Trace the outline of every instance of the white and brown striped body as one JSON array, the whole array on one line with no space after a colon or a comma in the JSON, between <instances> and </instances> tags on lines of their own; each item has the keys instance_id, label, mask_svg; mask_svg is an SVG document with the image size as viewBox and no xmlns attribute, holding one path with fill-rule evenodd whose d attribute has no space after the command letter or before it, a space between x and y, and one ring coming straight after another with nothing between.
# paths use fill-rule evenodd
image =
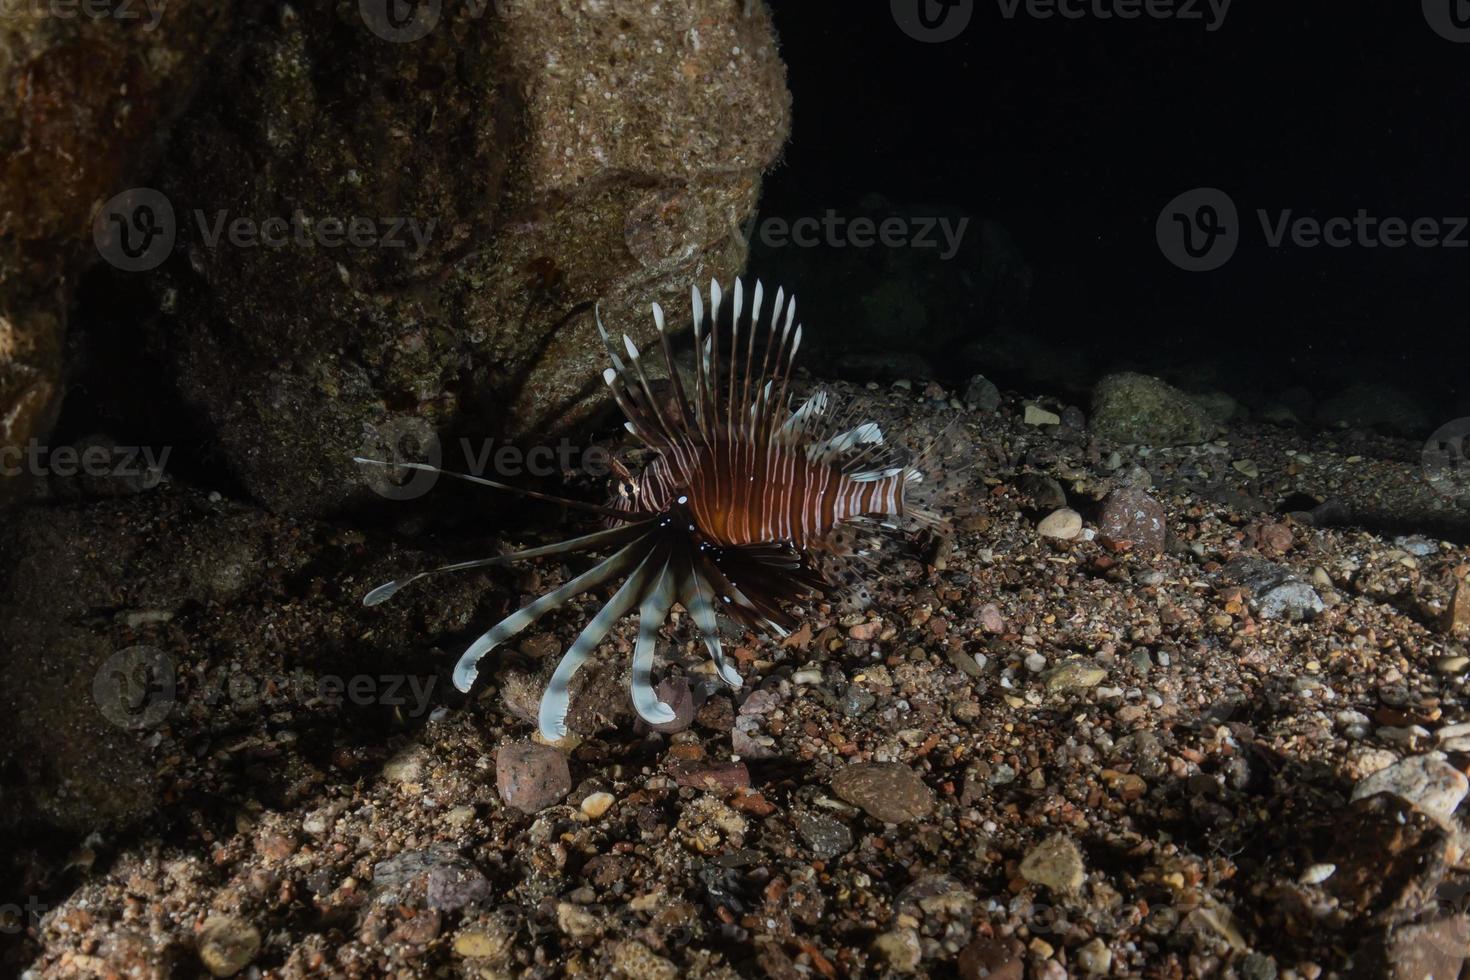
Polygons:
<instances>
[{"instance_id":1,"label":"white and brown striped body","mask_svg":"<svg viewBox=\"0 0 1470 980\"><path fill-rule=\"evenodd\" d=\"M903 472L875 479L855 480L831 463L811 461L803 449L770 443L761 452L751 437L733 439L721 434L710 447L687 439L672 444L638 476L633 495L616 497L612 506L632 510L664 512L682 496L703 538L722 547L784 542L800 549L820 548L840 522L866 516L885 518L903 516Z\"/></svg>"}]
</instances>

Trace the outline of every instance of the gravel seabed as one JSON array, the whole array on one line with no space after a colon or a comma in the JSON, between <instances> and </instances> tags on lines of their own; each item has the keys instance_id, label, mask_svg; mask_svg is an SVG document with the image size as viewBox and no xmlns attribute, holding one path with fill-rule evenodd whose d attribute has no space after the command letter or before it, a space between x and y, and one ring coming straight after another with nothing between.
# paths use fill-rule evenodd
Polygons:
<instances>
[{"instance_id":1,"label":"gravel seabed","mask_svg":"<svg viewBox=\"0 0 1470 980\"><path fill-rule=\"evenodd\" d=\"M802 627L786 639L727 634L746 686L734 694L718 686L692 635L676 618L659 666L681 719L657 733L634 720L625 687L636 617L615 629L574 701L572 737L546 751L525 750L540 686L597 601L590 596L482 665L483 687L360 747L319 731L319 705L254 712L185 754L181 717L150 736L169 818L121 836L78 843L79 863L49 880L50 909L28 932L34 977L312 976L633 977L1457 976L1470 933L1463 910L1470 878L1458 805L1470 770L1466 699L1470 519L1422 478L1416 444L1367 434L1236 424L1205 446L1145 450L1098 441L1081 426L1025 424L1026 402L1009 394L995 412L972 410L933 384L838 388L888 431L923 445L949 426L952 536L888 541L866 567L867 593L805 606ZM347 546L364 567L339 577L307 565L268 617L331 615L368 634L383 613L355 601L409 553L357 534ZM466 628L487 628L493 602L435 611L450 595L415 597L424 645L412 667L446 680ZM1163 546L1096 533L1106 495L1143 491L1163 509ZM473 578L501 608L565 580L578 563L549 562ZM1037 529L1061 508L1081 515L1081 533L1057 539ZM251 794L250 767L267 769L271 793Z\"/></svg>"}]
</instances>

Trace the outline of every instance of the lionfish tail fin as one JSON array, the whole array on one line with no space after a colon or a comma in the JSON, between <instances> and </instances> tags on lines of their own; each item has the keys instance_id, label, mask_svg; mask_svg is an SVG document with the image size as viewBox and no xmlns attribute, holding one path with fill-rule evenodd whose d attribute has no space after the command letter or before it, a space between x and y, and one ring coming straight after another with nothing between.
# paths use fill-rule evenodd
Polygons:
<instances>
[{"instance_id":1,"label":"lionfish tail fin","mask_svg":"<svg viewBox=\"0 0 1470 980\"><path fill-rule=\"evenodd\" d=\"M959 416L956 412L940 431L912 462L903 467L903 516L918 526L938 531L948 527L946 513L951 512L968 485L969 471L974 462L963 462L959 449L954 443L959 427Z\"/></svg>"}]
</instances>

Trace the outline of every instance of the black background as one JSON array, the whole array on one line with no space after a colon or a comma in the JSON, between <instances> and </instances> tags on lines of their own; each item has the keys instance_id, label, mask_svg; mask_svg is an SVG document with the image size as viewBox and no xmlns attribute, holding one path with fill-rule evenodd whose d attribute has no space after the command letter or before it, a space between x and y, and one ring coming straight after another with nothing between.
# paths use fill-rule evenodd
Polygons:
<instances>
[{"instance_id":1,"label":"black background","mask_svg":"<svg viewBox=\"0 0 1470 980\"><path fill-rule=\"evenodd\" d=\"M1326 219L1366 209L1376 217L1449 218L1470 214L1466 175L1470 46L1437 35L1417 0L1388 4L1236 1L1216 32L1202 20L1119 19L1003 16L1000 0L975 0L972 21L954 41L922 44L899 29L887 0L776 0L773 7L794 100L794 130L784 163L769 178L761 207L772 212L843 210L872 192L904 205L949 206L1005 224L1036 273L1024 329L1052 343L1099 350L1097 370L1109 369L1109 350L1174 361L1223 360L1237 373L1259 371L1274 384L1304 383L1320 398L1354 379L1388 379L1417 395L1437 421L1470 413L1466 389L1470 248L1270 248L1256 218L1257 209ZM1240 208L1243 238L1234 259L1213 273L1186 273L1165 260L1154 234L1159 213L1174 196L1201 185L1224 189Z\"/></svg>"}]
</instances>

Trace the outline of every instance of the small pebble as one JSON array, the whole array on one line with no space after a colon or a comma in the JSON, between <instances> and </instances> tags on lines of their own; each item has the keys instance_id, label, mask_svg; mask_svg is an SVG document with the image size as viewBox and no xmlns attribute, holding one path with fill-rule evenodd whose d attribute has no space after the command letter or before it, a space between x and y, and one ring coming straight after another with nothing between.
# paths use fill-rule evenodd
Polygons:
<instances>
[{"instance_id":1,"label":"small pebble","mask_svg":"<svg viewBox=\"0 0 1470 980\"><path fill-rule=\"evenodd\" d=\"M1050 513L1039 523L1037 530L1040 536L1063 540L1075 539L1082 531L1083 521L1080 514L1069 508L1060 508Z\"/></svg>"},{"instance_id":2,"label":"small pebble","mask_svg":"<svg viewBox=\"0 0 1470 980\"><path fill-rule=\"evenodd\" d=\"M1029 882L1043 886L1060 895L1076 894L1080 889L1085 879L1085 870L1080 850L1071 837L1064 833L1058 833L1048 838L1029 852L1021 862L1020 871L1023 878Z\"/></svg>"},{"instance_id":3,"label":"small pebble","mask_svg":"<svg viewBox=\"0 0 1470 980\"><path fill-rule=\"evenodd\" d=\"M560 802L570 791L572 786L567 757L555 748L532 742L505 744L496 753L496 776L497 788L503 801L508 805L530 814Z\"/></svg>"},{"instance_id":4,"label":"small pebble","mask_svg":"<svg viewBox=\"0 0 1470 980\"><path fill-rule=\"evenodd\" d=\"M861 808L876 819L888 823L902 823L928 816L934 805L934 794L912 769L897 762L868 762L849 765L834 776L831 785L836 795L844 801Z\"/></svg>"},{"instance_id":5,"label":"small pebble","mask_svg":"<svg viewBox=\"0 0 1470 980\"><path fill-rule=\"evenodd\" d=\"M1336 865L1329 863L1318 863L1310 866L1304 870L1299 879L1302 884L1309 885L1320 884L1332 876L1336 870Z\"/></svg>"},{"instance_id":6,"label":"small pebble","mask_svg":"<svg viewBox=\"0 0 1470 980\"><path fill-rule=\"evenodd\" d=\"M1026 403L1024 413L1023 422L1028 425L1036 426L1049 425L1061 425L1061 417L1057 414L1044 409L1033 403Z\"/></svg>"},{"instance_id":7,"label":"small pebble","mask_svg":"<svg viewBox=\"0 0 1470 980\"><path fill-rule=\"evenodd\" d=\"M609 792L594 792L584 798L579 808L585 815L594 820L603 816L611 807L615 801L615 797Z\"/></svg>"},{"instance_id":8,"label":"small pebble","mask_svg":"<svg viewBox=\"0 0 1470 980\"><path fill-rule=\"evenodd\" d=\"M233 916L217 915L206 919L198 935L197 944L199 958L210 974L216 977L227 977L234 976L252 962L259 953L261 942L260 933L252 924Z\"/></svg>"}]
</instances>

